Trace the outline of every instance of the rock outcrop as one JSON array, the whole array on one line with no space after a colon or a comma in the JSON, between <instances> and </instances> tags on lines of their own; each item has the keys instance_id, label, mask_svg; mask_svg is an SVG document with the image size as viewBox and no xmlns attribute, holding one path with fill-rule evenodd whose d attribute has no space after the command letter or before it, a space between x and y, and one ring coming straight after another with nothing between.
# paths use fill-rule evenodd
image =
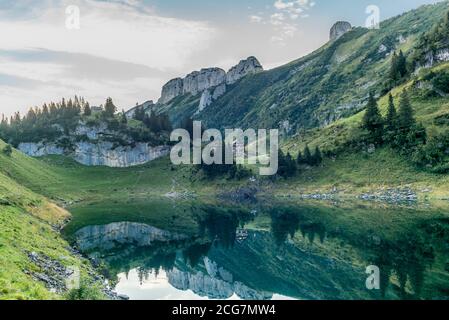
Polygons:
<instances>
[{"instance_id":1,"label":"rock outcrop","mask_svg":"<svg viewBox=\"0 0 449 320\"><path fill-rule=\"evenodd\" d=\"M431 51L427 53L425 57L425 61L424 65L418 67L422 67L429 68L433 66L438 63L445 62L449 61L449 49L440 49L434 52Z\"/></svg>"},{"instance_id":2,"label":"rock outcrop","mask_svg":"<svg viewBox=\"0 0 449 320\"><path fill-rule=\"evenodd\" d=\"M223 70L219 68L211 68L203 69L199 71L195 71L187 75L184 79L180 78L173 79L163 86L161 96L157 104L167 104L175 98L184 94L191 94L193 95L202 94L198 108L199 113L221 96L226 93L226 86L233 84L247 75L263 71L263 67L255 57L249 57L248 59L239 61L239 64L231 68L227 73Z\"/></svg>"},{"instance_id":3,"label":"rock outcrop","mask_svg":"<svg viewBox=\"0 0 449 320\"><path fill-rule=\"evenodd\" d=\"M163 104L167 103L173 99L174 98L182 94L183 94L183 79L179 78L175 78L166 83L163 87L161 97L158 101L158 103Z\"/></svg>"},{"instance_id":4,"label":"rock outcrop","mask_svg":"<svg viewBox=\"0 0 449 320\"><path fill-rule=\"evenodd\" d=\"M255 57L252 56L247 59L239 61L239 64L231 68L226 75L226 84L230 85L233 84L242 78L249 74L252 74L263 71L263 67Z\"/></svg>"},{"instance_id":5,"label":"rock outcrop","mask_svg":"<svg viewBox=\"0 0 449 320\"><path fill-rule=\"evenodd\" d=\"M169 146L150 146L146 143L137 143L133 146L121 146L115 147L112 142L101 142L97 143L85 142L77 142L72 146L73 150L68 150L61 147L54 143L23 143L19 144L18 149L29 156L38 157L49 155L68 155L78 162L84 165L91 166L126 167L140 165L149 162L169 154L170 150Z\"/></svg>"},{"instance_id":6,"label":"rock outcrop","mask_svg":"<svg viewBox=\"0 0 449 320\"><path fill-rule=\"evenodd\" d=\"M129 137L119 135L120 141L126 142L123 144L109 141L110 139L119 134L108 129L105 123L95 126L90 126L83 124L79 124L71 135L65 135L61 131L61 138L65 138L66 142L64 145L57 141L49 142L48 141L20 143L17 149L30 156L39 157L49 155L66 155L71 157L78 162L84 165L93 166L128 167L143 164L167 155L170 153L170 148L164 145L154 146L144 142L135 142Z\"/></svg>"},{"instance_id":7,"label":"rock outcrop","mask_svg":"<svg viewBox=\"0 0 449 320\"><path fill-rule=\"evenodd\" d=\"M330 31L330 40L333 41L337 40L339 38L346 33L352 29L352 27L350 23L345 21L337 21L332 27Z\"/></svg>"},{"instance_id":8,"label":"rock outcrop","mask_svg":"<svg viewBox=\"0 0 449 320\"><path fill-rule=\"evenodd\" d=\"M183 94L191 93L192 95L196 95L201 92L210 88L212 88L221 84L225 81L226 77L226 72L219 68L207 68L200 71L195 71L186 76L183 81Z\"/></svg>"}]
</instances>

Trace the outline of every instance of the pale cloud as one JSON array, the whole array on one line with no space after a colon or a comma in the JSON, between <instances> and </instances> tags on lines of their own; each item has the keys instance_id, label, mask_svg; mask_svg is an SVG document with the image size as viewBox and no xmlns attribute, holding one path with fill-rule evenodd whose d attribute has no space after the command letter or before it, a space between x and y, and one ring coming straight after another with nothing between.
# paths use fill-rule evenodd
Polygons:
<instances>
[{"instance_id":1,"label":"pale cloud","mask_svg":"<svg viewBox=\"0 0 449 320\"><path fill-rule=\"evenodd\" d=\"M305 0L298 0L292 1L276 0L271 8L267 8L273 12L268 14L268 18L263 18L261 14L257 16L257 21L255 21L254 16L250 16L250 22L267 23L273 26L275 34L271 36L271 42L276 43L283 46L287 40L292 38L297 34L298 28L298 20L301 18L307 18L310 16L305 12L316 5L315 1Z\"/></svg>"},{"instance_id":2,"label":"pale cloud","mask_svg":"<svg viewBox=\"0 0 449 320\"><path fill-rule=\"evenodd\" d=\"M255 15L250 15L249 18L251 22L255 23L259 23L263 21L263 18L261 16Z\"/></svg>"},{"instance_id":3,"label":"pale cloud","mask_svg":"<svg viewBox=\"0 0 449 320\"><path fill-rule=\"evenodd\" d=\"M49 0L30 7L34 9L22 13L12 12L11 8L22 9L19 5L6 8L0 6L0 75L4 76L0 84L0 113L10 114L17 110L25 111L29 107L51 100L59 99L64 96L83 95L94 104L102 103L107 96L112 96L121 107L127 108L150 97L157 98L161 87L176 70L186 68L195 55L209 47L217 31L206 22L179 19L159 16L154 10L138 0L104 1L85 0L55 1ZM79 30L70 30L65 27L66 14L65 10L67 5L77 5L80 9L80 18L81 26ZM33 85L36 91L29 92L29 85Z\"/></svg>"}]
</instances>

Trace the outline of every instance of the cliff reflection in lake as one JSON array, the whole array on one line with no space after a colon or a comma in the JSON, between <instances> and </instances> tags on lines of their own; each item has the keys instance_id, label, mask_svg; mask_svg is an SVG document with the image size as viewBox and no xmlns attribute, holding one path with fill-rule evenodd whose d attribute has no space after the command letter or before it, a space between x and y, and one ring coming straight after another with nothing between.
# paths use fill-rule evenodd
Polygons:
<instances>
[{"instance_id":1,"label":"cliff reflection in lake","mask_svg":"<svg viewBox=\"0 0 449 320\"><path fill-rule=\"evenodd\" d=\"M113 221L109 215L103 223L97 216L96 225L87 225L76 215L68 236L73 239L79 249L101 267L106 278L119 281L116 288L119 294L126 294L132 299L277 299L281 298L310 299L421 299L449 298L449 219L442 213L423 214L416 209L351 207L321 207L294 204L256 205L250 208L221 205L203 205L185 203L175 206L180 213L193 217L193 226L182 226L167 222L173 219L150 219L140 212L139 218L132 221ZM378 265L381 271L381 290L368 290L365 285L366 277L365 270L368 265ZM155 203L149 204L147 210L152 211ZM364 223L360 223L354 219L363 219ZM383 228L375 227L381 222ZM174 215L172 210L167 215Z\"/></svg>"}]
</instances>

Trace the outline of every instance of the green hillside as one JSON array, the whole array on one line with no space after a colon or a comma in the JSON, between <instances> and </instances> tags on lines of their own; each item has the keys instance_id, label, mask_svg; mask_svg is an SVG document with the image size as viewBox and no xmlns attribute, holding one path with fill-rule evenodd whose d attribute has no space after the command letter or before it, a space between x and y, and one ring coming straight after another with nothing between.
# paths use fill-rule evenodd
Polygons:
<instances>
[{"instance_id":1,"label":"green hillside","mask_svg":"<svg viewBox=\"0 0 449 320\"><path fill-rule=\"evenodd\" d=\"M30 254L34 253L42 257L46 257L47 263L69 267L75 266L80 268L83 278L90 282L92 269L86 260L72 253L69 249L69 244L61 238L57 230L70 216L69 212L57 206L44 197L17 182L13 173L22 172L22 177L34 177L38 179L43 179L42 183L52 183L52 176L49 171L36 160L25 157L16 150L10 156L0 153L0 263L0 299L59 299L61 295L50 291L41 281L34 281L35 277L44 274L51 278L56 276L51 269L35 263L30 259ZM0 149L3 150L5 144L0 141Z\"/></svg>"},{"instance_id":2,"label":"green hillside","mask_svg":"<svg viewBox=\"0 0 449 320\"><path fill-rule=\"evenodd\" d=\"M406 55L414 46L422 33L427 31L444 16L447 9L447 1L432 5L428 5L382 22L379 30L370 30L362 28L355 28L336 41L328 43L311 54L278 68L245 77L237 83L229 87L226 94L213 103L202 112L194 117L203 121L210 127L218 128L232 127L277 128L280 122L289 121L293 133L305 128L321 127L341 118L349 116L364 108L369 91L380 92L384 89L392 51L402 49ZM171 118L176 121L192 115L196 112L200 96L183 95L175 99L168 105L162 106L162 110L169 113Z\"/></svg>"}]
</instances>

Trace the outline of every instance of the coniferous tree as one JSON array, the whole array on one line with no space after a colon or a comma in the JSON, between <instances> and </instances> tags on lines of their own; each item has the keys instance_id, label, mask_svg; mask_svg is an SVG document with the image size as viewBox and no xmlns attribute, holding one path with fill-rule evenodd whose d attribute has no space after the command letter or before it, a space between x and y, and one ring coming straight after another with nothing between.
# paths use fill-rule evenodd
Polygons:
<instances>
[{"instance_id":1,"label":"coniferous tree","mask_svg":"<svg viewBox=\"0 0 449 320\"><path fill-rule=\"evenodd\" d=\"M105 104L104 109L104 114L108 117L110 117L114 116L114 115L117 110L117 109L112 100L112 98L108 97Z\"/></svg>"},{"instance_id":2,"label":"coniferous tree","mask_svg":"<svg viewBox=\"0 0 449 320\"><path fill-rule=\"evenodd\" d=\"M403 130L412 127L416 122L414 116L413 109L410 102L407 91L405 90L404 90L401 95L399 104L398 119L398 124L399 128Z\"/></svg>"},{"instance_id":3,"label":"coniferous tree","mask_svg":"<svg viewBox=\"0 0 449 320\"><path fill-rule=\"evenodd\" d=\"M45 102L42 108L42 115L46 118L50 117L49 116L49 109L46 103Z\"/></svg>"},{"instance_id":4,"label":"coniferous tree","mask_svg":"<svg viewBox=\"0 0 449 320\"><path fill-rule=\"evenodd\" d=\"M121 116L121 120L120 120L122 124L127 124L128 120L126 114L124 110L122 110Z\"/></svg>"},{"instance_id":5,"label":"coniferous tree","mask_svg":"<svg viewBox=\"0 0 449 320\"><path fill-rule=\"evenodd\" d=\"M310 165L314 164L313 163L313 158L310 149L308 145L307 144L304 150L304 159L303 163Z\"/></svg>"},{"instance_id":6,"label":"coniferous tree","mask_svg":"<svg viewBox=\"0 0 449 320\"><path fill-rule=\"evenodd\" d=\"M317 166L321 164L323 160L322 154L318 146L316 146L315 151L313 157L313 164Z\"/></svg>"},{"instance_id":7,"label":"coniferous tree","mask_svg":"<svg viewBox=\"0 0 449 320\"><path fill-rule=\"evenodd\" d=\"M291 177L296 173L297 169L296 161L293 158L289 152L286 156L281 149L280 151L279 149L278 159L278 163L279 165L277 174L282 177L287 178Z\"/></svg>"},{"instance_id":8,"label":"coniferous tree","mask_svg":"<svg viewBox=\"0 0 449 320\"><path fill-rule=\"evenodd\" d=\"M390 81L391 79L394 84L398 79L399 81L399 69L398 60L398 56L395 51L392 56L390 67L390 73L389 75Z\"/></svg>"},{"instance_id":9,"label":"coniferous tree","mask_svg":"<svg viewBox=\"0 0 449 320\"><path fill-rule=\"evenodd\" d=\"M302 151L299 151L297 157L297 164L303 164L304 162L304 158L301 152Z\"/></svg>"},{"instance_id":10,"label":"coniferous tree","mask_svg":"<svg viewBox=\"0 0 449 320\"><path fill-rule=\"evenodd\" d=\"M389 99L388 109L387 111L386 122L387 130L391 131L395 130L397 123L397 112L394 103L393 97L390 92Z\"/></svg>"},{"instance_id":11,"label":"coniferous tree","mask_svg":"<svg viewBox=\"0 0 449 320\"><path fill-rule=\"evenodd\" d=\"M87 103L84 105L83 112L84 116L90 116L92 113L92 111L90 107L89 103Z\"/></svg>"},{"instance_id":12,"label":"coniferous tree","mask_svg":"<svg viewBox=\"0 0 449 320\"><path fill-rule=\"evenodd\" d=\"M405 77L407 73L407 63L406 58L403 53L401 49L397 58L397 68L398 76L401 78Z\"/></svg>"},{"instance_id":13,"label":"coniferous tree","mask_svg":"<svg viewBox=\"0 0 449 320\"><path fill-rule=\"evenodd\" d=\"M370 92L369 99L367 106L365 114L363 118L363 122L362 127L368 130L374 142L379 143L381 139L382 132L383 126L383 121L381 115L379 111L378 106L373 94Z\"/></svg>"},{"instance_id":14,"label":"coniferous tree","mask_svg":"<svg viewBox=\"0 0 449 320\"><path fill-rule=\"evenodd\" d=\"M136 120L140 121L144 121L145 117L145 112L142 106L137 106L134 112L134 114L133 118Z\"/></svg>"}]
</instances>

